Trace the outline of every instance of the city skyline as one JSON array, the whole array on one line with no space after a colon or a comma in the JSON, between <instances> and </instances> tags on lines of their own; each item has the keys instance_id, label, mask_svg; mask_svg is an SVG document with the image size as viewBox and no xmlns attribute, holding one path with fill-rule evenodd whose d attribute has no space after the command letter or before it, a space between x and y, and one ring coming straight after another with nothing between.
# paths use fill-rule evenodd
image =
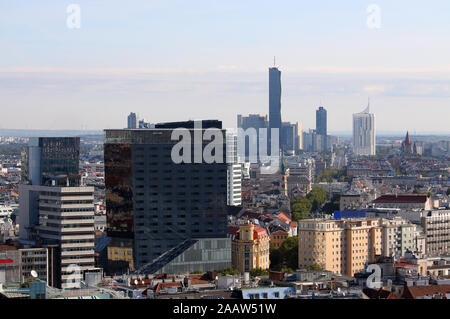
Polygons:
<instances>
[{"instance_id":1,"label":"city skyline","mask_svg":"<svg viewBox=\"0 0 450 319\"><path fill-rule=\"evenodd\" d=\"M236 114L268 114L268 86L267 67L271 66L274 54L283 76L282 120L302 123L304 130L315 127L315 109L321 104L328 110L328 131L351 131L351 115L363 107L370 95L378 131L449 132L445 119L449 116L450 77L447 15L450 6L447 2L437 1L424 8L414 1L378 2L382 11L380 29L370 29L367 24L367 3L339 4L327 1L315 4L292 2L282 5L266 2L226 2L187 4L180 2L137 2L132 6L123 7L118 1L109 1L108 6L78 0L81 10L81 28L71 30L66 26L67 4L44 1L31 5L22 1L0 5L2 49L0 53L0 76L3 111L1 128L48 129L87 129L122 128L124 115L134 111L152 123L176 120L215 118L222 120L225 127L235 127ZM430 117L417 116L426 109Z\"/></svg>"}]
</instances>

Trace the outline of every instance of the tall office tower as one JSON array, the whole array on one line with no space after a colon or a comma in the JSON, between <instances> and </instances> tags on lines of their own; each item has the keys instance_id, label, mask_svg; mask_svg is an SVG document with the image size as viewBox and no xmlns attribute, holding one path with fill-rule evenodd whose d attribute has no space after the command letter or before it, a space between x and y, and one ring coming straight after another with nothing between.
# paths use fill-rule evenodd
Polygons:
<instances>
[{"instance_id":1,"label":"tall office tower","mask_svg":"<svg viewBox=\"0 0 450 319\"><path fill-rule=\"evenodd\" d=\"M242 164L238 161L237 146L237 135L235 134L227 133L226 143L227 142L226 148L227 152L226 157L227 155L227 204L231 206L237 206L241 205L242 201Z\"/></svg>"},{"instance_id":2,"label":"tall office tower","mask_svg":"<svg viewBox=\"0 0 450 319\"><path fill-rule=\"evenodd\" d=\"M159 272L172 273L215 270L229 267L231 263L231 242L227 237L227 173L225 132L220 121L202 121L202 130L196 129L193 121L156 124L156 129L130 130L105 130L105 142L104 146L107 225L107 234L111 239L108 248L108 273L116 273L134 270L140 273L154 273ZM203 157L197 157L211 141L206 139L199 141L207 128L217 128L222 134L222 162L206 163ZM192 150L188 161L177 165L172 158L172 149L181 143ZM182 128L190 134L190 141L184 140L180 142L171 139L175 128ZM188 151L183 148L183 154Z\"/></svg>"},{"instance_id":3,"label":"tall office tower","mask_svg":"<svg viewBox=\"0 0 450 319\"><path fill-rule=\"evenodd\" d=\"M280 146L284 153L288 154L289 155L295 155L296 145L295 145L297 137L297 131L296 126L288 122L283 122L282 125L280 139L281 144Z\"/></svg>"},{"instance_id":4,"label":"tall office tower","mask_svg":"<svg viewBox=\"0 0 450 319\"><path fill-rule=\"evenodd\" d=\"M322 144L321 142L321 147L318 151L326 152L327 148L327 111L321 105L316 111L316 134L321 136Z\"/></svg>"},{"instance_id":5,"label":"tall office tower","mask_svg":"<svg viewBox=\"0 0 450 319\"><path fill-rule=\"evenodd\" d=\"M136 129L137 125L137 117L135 113L131 112L128 116L127 121L127 128L130 129Z\"/></svg>"},{"instance_id":6,"label":"tall office tower","mask_svg":"<svg viewBox=\"0 0 450 319\"><path fill-rule=\"evenodd\" d=\"M80 137L41 137L37 138L30 138L28 145L22 153L22 183L26 184L52 186L79 186L80 182L79 167L80 141Z\"/></svg>"},{"instance_id":7,"label":"tall office tower","mask_svg":"<svg viewBox=\"0 0 450 319\"><path fill-rule=\"evenodd\" d=\"M269 68L269 133L269 145L271 142L271 129L277 129L281 131L282 123L281 116L281 72L277 67ZM268 147L268 150L271 150L271 147ZM280 131L279 135L282 136ZM279 155L277 154L270 154L273 155ZM278 145L281 145L280 141Z\"/></svg>"},{"instance_id":8,"label":"tall office tower","mask_svg":"<svg viewBox=\"0 0 450 319\"><path fill-rule=\"evenodd\" d=\"M353 114L353 150L356 155L371 156L376 155L375 128L375 115L370 112L369 105L362 113Z\"/></svg>"},{"instance_id":9,"label":"tall office tower","mask_svg":"<svg viewBox=\"0 0 450 319\"><path fill-rule=\"evenodd\" d=\"M245 149L245 159L241 159L249 162L249 155L252 148L256 150L256 154L259 159L259 141L261 136L260 131L262 129L267 129L269 124L266 117L256 114L250 114L247 117L240 115L237 116L237 120L238 128L242 128L245 132L249 129L255 129L256 133L256 140L254 143L249 137L243 136L245 137L237 137L240 138L246 138Z\"/></svg>"},{"instance_id":10,"label":"tall office tower","mask_svg":"<svg viewBox=\"0 0 450 319\"><path fill-rule=\"evenodd\" d=\"M73 288L73 279L82 279L83 271L94 268L94 187L79 187L80 176L78 172L79 138L71 138L39 138L30 140L29 147L24 152L24 167L28 169L23 173L23 183L19 185L19 236L21 241L31 246L52 247L52 282L59 288ZM77 269L81 272L74 273Z\"/></svg>"},{"instance_id":11,"label":"tall office tower","mask_svg":"<svg viewBox=\"0 0 450 319\"><path fill-rule=\"evenodd\" d=\"M327 111L321 105L316 111L316 133L320 135L326 136L327 134Z\"/></svg>"}]
</instances>

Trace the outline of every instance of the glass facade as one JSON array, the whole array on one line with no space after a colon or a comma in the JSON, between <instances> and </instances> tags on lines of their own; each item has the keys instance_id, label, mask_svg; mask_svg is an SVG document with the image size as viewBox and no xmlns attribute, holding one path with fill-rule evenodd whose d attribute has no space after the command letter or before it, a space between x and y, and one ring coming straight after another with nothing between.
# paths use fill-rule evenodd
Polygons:
<instances>
[{"instance_id":1,"label":"glass facade","mask_svg":"<svg viewBox=\"0 0 450 319\"><path fill-rule=\"evenodd\" d=\"M135 269L147 265L164 253L190 238L226 238L227 217L226 212L227 178L225 131L223 131L223 163L185 163L177 164L172 161L171 154L172 148L178 142L171 140L172 129L152 129L148 130L106 130L105 143L105 175L107 218L107 233L112 240L110 246L125 247L132 244ZM210 141L202 141L202 150ZM192 156L194 156L194 143L192 143ZM193 130L189 130L193 136Z\"/></svg>"}]
</instances>

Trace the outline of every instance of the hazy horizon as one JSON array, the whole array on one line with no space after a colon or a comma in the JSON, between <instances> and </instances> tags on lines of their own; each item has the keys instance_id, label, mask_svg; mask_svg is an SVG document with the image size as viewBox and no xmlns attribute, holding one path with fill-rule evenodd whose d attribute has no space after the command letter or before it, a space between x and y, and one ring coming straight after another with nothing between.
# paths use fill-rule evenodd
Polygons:
<instances>
[{"instance_id":1,"label":"hazy horizon","mask_svg":"<svg viewBox=\"0 0 450 319\"><path fill-rule=\"evenodd\" d=\"M313 2L287 1L281 3L270 1L136 1L129 3L113 0L103 3L81 0L76 2L81 8L80 29L69 29L66 24L68 3L43 0L38 3L21 0L0 3L0 88L2 116L0 128L93 130L126 127L126 116L133 111L150 123L196 119L220 119L226 129L236 127L236 114L268 114L268 68L273 65L273 56L282 73L282 121L302 122L304 132L315 127L315 111L320 104L328 110L328 132L349 132L352 128L352 114L363 110L371 98L371 111L375 114L377 131L448 133L450 112L450 49L448 16L450 1L437 0L424 6L420 1L376 1L382 12L380 29L370 29L367 24L369 2L338 3L330 0Z\"/></svg>"}]
</instances>

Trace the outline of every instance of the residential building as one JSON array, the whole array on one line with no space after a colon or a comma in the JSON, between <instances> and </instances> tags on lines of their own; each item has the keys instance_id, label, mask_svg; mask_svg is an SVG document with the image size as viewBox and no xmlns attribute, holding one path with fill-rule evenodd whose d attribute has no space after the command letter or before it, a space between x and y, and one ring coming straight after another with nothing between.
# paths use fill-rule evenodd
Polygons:
<instances>
[{"instance_id":1,"label":"residential building","mask_svg":"<svg viewBox=\"0 0 450 319\"><path fill-rule=\"evenodd\" d=\"M331 271L337 274L352 276L357 272L363 271L367 264L375 260L375 256L381 254L382 248L382 227L380 219L344 219L340 220L322 219L309 219L299 221L298 228L299 250L299 268L306 268L313 265L320 265L325 270Z\"/></svg>"},{"instance_id":2,"label":"residential building","mask_svg":"<svg viewBox=\"0 0 450 319\"><path fill-rule=\"evenodd\" d=\"M270 247L270 238L265 229L259 226L255 226L253 223L246 221L241 224L239 229L237 232L235 237L232 242L232 264L234 268L239 270L242 273L258 268L263 269L269 269L270 263L269 255Z\"/></svg>"},{"instance_id":3,"label":"residential building","mask_svg":"<svg viewBox=\"0 0 450 319\"><path fill-rule=\"evenodd\" d=\"M227 205L232 206L237 206L241 205L242 201L242 174L243 176L242 164L238 161L237 146L237 134L227 134L227 138L226 140L227 144L226 148L227 154L226 153L227 169Z\"/></svg>"},{"instance_id":4,"label":"residential building","mask_svg":"<svg viewBox=\"0 0 450 319\"><path fill-rule=\"evenodd\" d=\"M421 212L421 224L425 233L426 239L426 252L428 257L437 256L448 255L450 252L450 210L435 210L431 211L425 211Z\"/></svg>"}]
</instances>

